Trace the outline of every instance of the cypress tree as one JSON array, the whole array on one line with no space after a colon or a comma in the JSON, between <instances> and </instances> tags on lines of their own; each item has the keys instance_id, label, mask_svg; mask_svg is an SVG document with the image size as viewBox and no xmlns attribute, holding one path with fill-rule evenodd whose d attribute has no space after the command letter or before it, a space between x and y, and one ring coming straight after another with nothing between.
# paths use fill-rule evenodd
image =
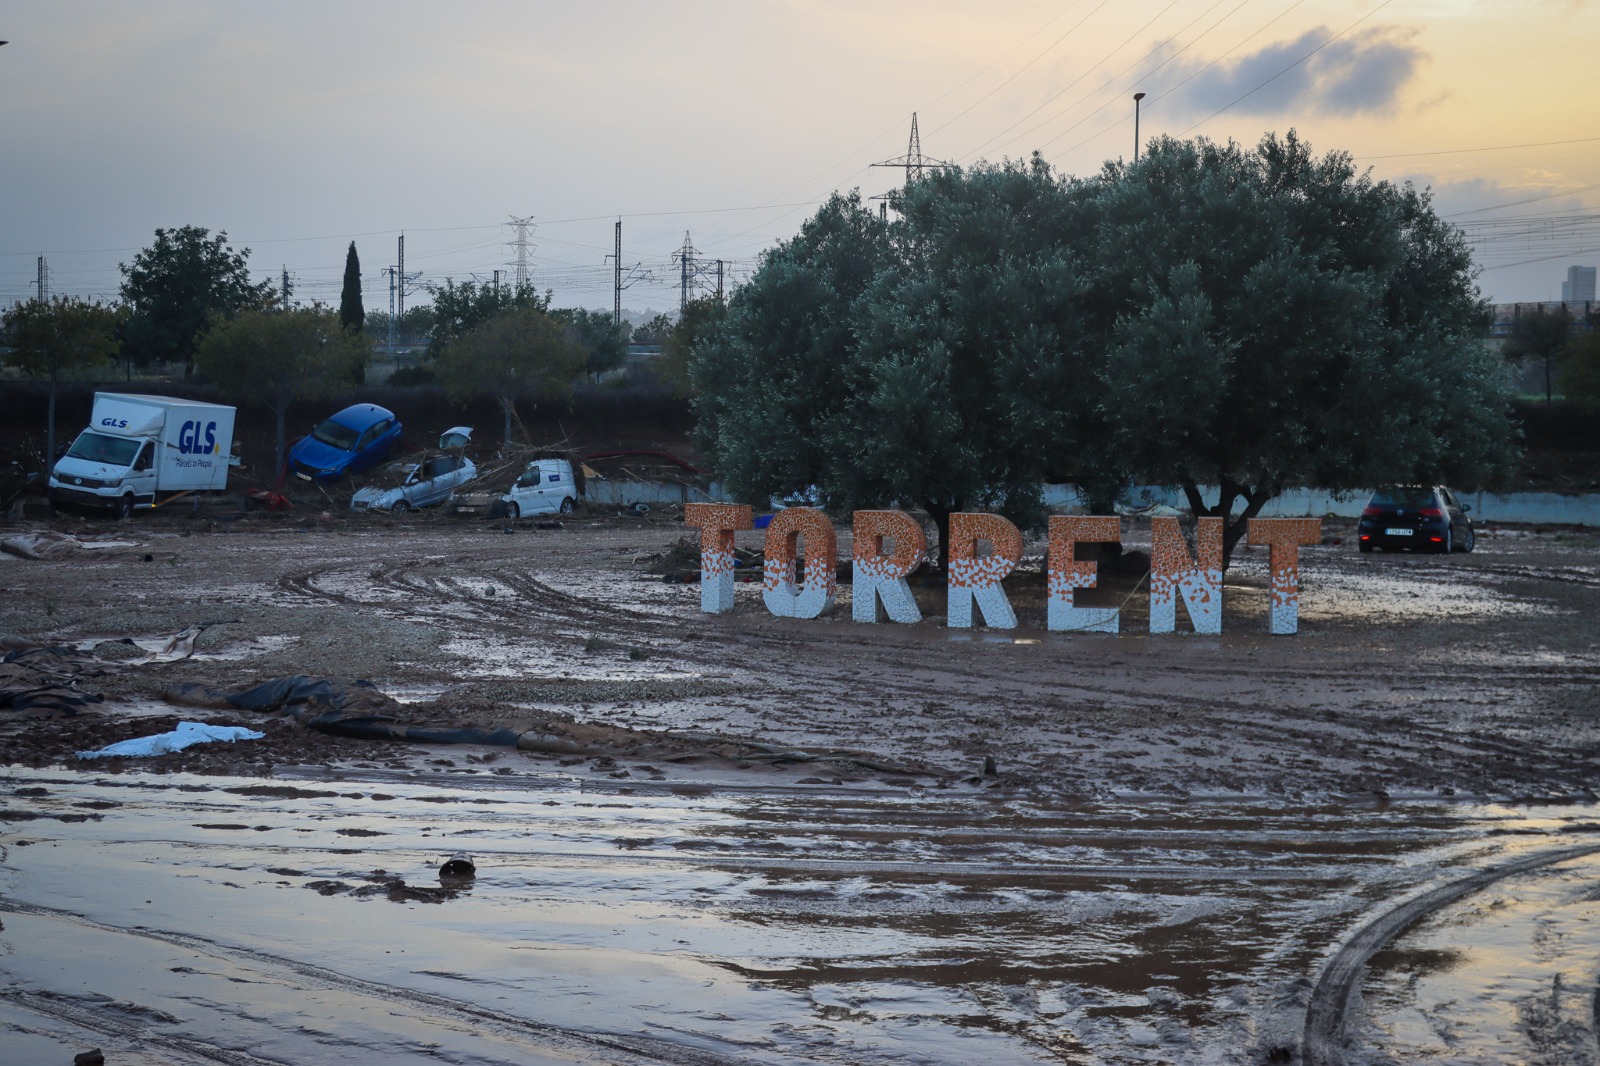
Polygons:
<instances>
[{"instance_id":1,"label":"cypress tree","mask_svg":"<svg viewBox=\"0 0 1600 1066\"><path fill-rule=\"evenodd\" d=\"M362 301L359 260L353 240L349 246L345 268L339 313L339 320L345 330L358 334L363 330L365 314Z\"/></svg>"}]
</instances>

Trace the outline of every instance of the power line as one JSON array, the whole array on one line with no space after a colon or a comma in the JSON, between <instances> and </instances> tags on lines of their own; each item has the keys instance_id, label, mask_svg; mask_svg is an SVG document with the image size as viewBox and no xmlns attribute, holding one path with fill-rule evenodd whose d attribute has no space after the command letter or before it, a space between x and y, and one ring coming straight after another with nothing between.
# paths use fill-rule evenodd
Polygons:
<instances>
[{"instance_id":1,"label":"power line","mask_svg":"<svg viewBox=\"0 0 1600 1066\"><path fill-rule=\"evenodd\" d=\"M1139 74L1128 86L1149 78L1179 57L1191 47L1239 11L1250 0L1241 0L1236 6L1210 27L1150 69ZM1120 79L1141 62L1149 59L1221 4L1222 0L1218 0L1176 33L1115 75L1113 80ZM1107 99L1098 107L1038 146L1042 150L1121 99L1120 95ZM1111 126L1089 137L1089 141L1122 124L1126 119L1120 119ZM1091 93L1070 106L1075 107L1092 99L1095 94ZM1046 125L1048 121L1030 129L1029 134ZM1081 147L1087 140L1074 147Z\"/></svg>"},{"instance_id":2,"label":"power line","mask_svg":"<svg viewBox=\"0 0 1600 1066\"><path fill-rule=\"evenodd\" d=\"M1445 220L1491 211L1499 210L1506 207L1520 206L1535 203L1566 196L1573 196L1600 188L1600 183L1587 186L1553 193L1544 196L1536 197L1454 213L1450 215L1442 216Z\"/></svg>"},{"instance_id":3,"label":"power line","mask_svg":"<svg viewBox=\"0 0 1600 1066\"><path fill-rule=\"evenodd\" d=\"M1388 6L1394 0L1384 0L1378 6L1315 48L1209 116L1183 131L1184 135L1230 109L1306 61Z\"/></svg>"},{"instance_id":4,"label":"power line","mask_svg":"<svg viewBox=\"0 0 1600 1066\"><path fill-rule=\"evenodd\" d=\"M1600 136L1575 139L1456 149L1374 155L1352 155L1356 158L1367 160L1380 160L1400 158L1415 158L1445 155L1462 154L1541 147L1546 147L1600 142Z\"/></svg>"}]
</instances>

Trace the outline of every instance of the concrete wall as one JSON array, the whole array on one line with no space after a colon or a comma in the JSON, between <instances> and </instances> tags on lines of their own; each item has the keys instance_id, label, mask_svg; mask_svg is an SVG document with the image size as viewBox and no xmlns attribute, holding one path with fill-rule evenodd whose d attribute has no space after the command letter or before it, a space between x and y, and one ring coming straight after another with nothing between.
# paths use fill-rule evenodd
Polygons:
<instances>
[{"instance_id":1,"label":"concrete wall","mask_svg":"<svg viewBox=\"0 0 1600 1066\"><path fill-rule=\"evenodd\" d=\"M1460 497L1471 506L1471 517L1476 521L1600 526L1600 494L1570 495L1532 492L1500 495L1482 493ZM586 499L597 504L627 506L640 501L652 505L692 502L733 502L717 482L704 489L683 484L591 479L586 486ZM1322 491L1301 489L1284 493L1266 505L1261 517L1358 517L1372 492L1364 489L1341 498ZM1181 491L1148 486L1130 488L1123 499L1137 508L1153 502L1187 511L1187 501ZM1076 511L1081 505L1073 485L1043 485L1046 506ZM1215 499L1215 487L1201 488L1207 499Z\"/></svg>"},{"instance_id":2,"label":"concrete wall","mask_svg":"<svg viewBox=\"0 0 1600 1066\"><path fill-rule=\"evenodd\" d=\"M1469 504L1473 520L1545 524L1600 525L1600 494L1571 495L1532 492L1501 495L1483 493L1461 496L1462 502ZM1325 516L1358 517L1371 495L1371 490L1362 490L1340 498L1323 491L1300 489L1286 492L1268 503L1261 513L1263 517L1318 517ZM1182 492L1153 486L1131 488L1124 498L1136 506L1154 502L1187 511L1187 501ZM1073 508L1080 504L1071 485L1046 485L1045 499L1048 506ZM1201 487L1206 499L1215 499L1215 487Z\"/></svg>"}]
</instances>

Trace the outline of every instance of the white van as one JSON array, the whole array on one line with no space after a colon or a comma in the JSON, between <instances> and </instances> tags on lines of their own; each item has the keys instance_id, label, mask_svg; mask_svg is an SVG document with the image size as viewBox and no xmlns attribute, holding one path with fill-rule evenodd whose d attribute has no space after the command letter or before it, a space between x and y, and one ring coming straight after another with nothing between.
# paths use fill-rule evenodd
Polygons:
<instances>
[{"instance_id":1,"label":"white van","mask_svg":"<svg viewBox=\"0 0 1600 1066\"><path fill-rule=\"evenodd\" d=\"M555 513L571 513L579 494L573 467L569 460L557 458L542 458L531 461L506 494L501 497L508 517L515 519L522 516Z\"/></svg>"},{"instance_id":2,"label":"white van","mask_svg":"<svg viewBox=\"0 0 1600 1066\"><path fill-rule=\"evenodd\" d=\"M126 517L136 508L156 507L158 494L223 490L231 463L235 407L150 395L96 392L90 424L53 468L48 483L49 498L54 506L67 509L96 508Z\"/></svg>"}]
</instances>

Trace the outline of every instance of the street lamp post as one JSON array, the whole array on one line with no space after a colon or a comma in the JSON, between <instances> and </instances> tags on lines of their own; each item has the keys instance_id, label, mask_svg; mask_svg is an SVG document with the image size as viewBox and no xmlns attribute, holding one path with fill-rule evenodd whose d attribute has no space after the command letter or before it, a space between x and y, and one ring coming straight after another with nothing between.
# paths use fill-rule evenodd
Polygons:
<instances>
[{"instance_id":1,"label":"street lamp post","mask_svg":"<svg viewBox=\"0 0 1600 1066\"><path fill-rule=\"evenodd\" d=\"M1135 103L1135 142L1134 161L1137 162L1139 158L1140 139L1139 138L1139 118L1140 102L1147 94L1141 91L1134 94L1133 99Z\"/></svg>"}]
</instances>

